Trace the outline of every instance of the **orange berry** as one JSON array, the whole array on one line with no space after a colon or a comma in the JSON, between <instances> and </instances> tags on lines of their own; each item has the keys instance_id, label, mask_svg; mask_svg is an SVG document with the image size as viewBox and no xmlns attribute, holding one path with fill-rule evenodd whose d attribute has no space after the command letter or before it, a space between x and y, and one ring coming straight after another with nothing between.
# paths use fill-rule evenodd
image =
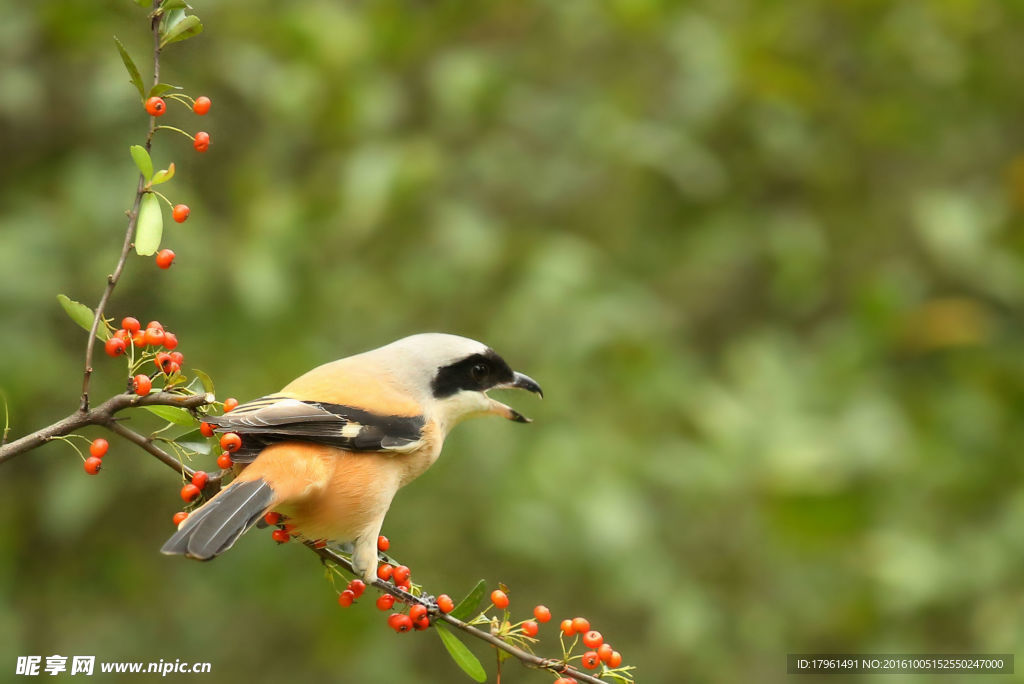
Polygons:
<instances>
[{"instance_id":1,"label":"orange berry","mask_svg":"<svg viewBox=\"0 0 1024 684\"><path fill-rule=\"evenodd\" d=\"M182 511L178 511L180 512L175 513L172 519L173 523L176 527L188 517L187 513Z\"/></svg>"},{"instance_id":2,"label":"orange berry","mask_svg":"<svg viewBox=\"0 0 1024 684\"><path fill-rule=\"evenodd\" d=\"M414 622L427 615L427 609L425 605L419 604L415 604L411 606L408 613L410 617Z\"/></svg>"},{"instance_id":3,"label":"orange berry","mask_svg":"<svg viewBox=\"0 0 1024 684\"><path fill-rule=\"evenodd\" d=\"M388 619L388 624L398 633L410 631L414 626L411 618L407 615L399 613L393 613Z\"/></svg>"},{"instance_id":4,"label":"orange berry","mask_svg":"<svg viewBox=\"0 0 1024 684\"><path fill-rule=\"evenodd\" d=\"M214 427L209 423L205 422L201 422L199 429L201 433L204 437L212 437L214 434Z\"/></svg>"},{"instance_id":5,"label":"orange berry","mask_svg":"<svg viewBox=\"0 0 1024 684\"><path fill-rule=\"evenodd\" d=\"M209 474L204 471L196 471L191 480L192 484L193 484L200 489L203 489L209 481Z\"/></svg>"},{"instance_id":6,"label":"orange berry","mask_svg":"<svg viewBox=\"0 0 1024 684\"><path fill-rule=\"evenodd\" d=\"M613 652L611 645L606 642L600 645L597 650L598 655L602 662L607 663Z\"/></svg>"},{"instance_id":7,"label":"orange berry","mask_svg":"<svg viewBox=\"0 0 1024 684\"><path fill-rule=\"evenodd\" d=\"M581 663L585 669L595 669L600 663L600 659L598 655L595 651L587 651L582 657Z\"/></svg>"},{"instance_id":8,"label":"orange berry","mask_svg":"<svg viewBox=\"0 0 1024 684\"><path fill-rule=\"evenodd\" d=\"M152 386L152 381L146 374L140 374L133 377L132 385L134 393L140 396L145 396L150 393Z\"/></svg>"},{"instance_id":9,"label":"orange berry","mask_svg":"<svg viewBox=\"0 0 1024 684\"><path fill-rule=\"evenodd\" d=\"M133 334L131 339L135 347L140 348L146 346L146 341L145 332L140 331Z\"/></svg>"},{"instance_id":10,"label":"orange berry","mask_svg":"<svg viewBox=\"0 0 1024 684\"><path fill-rule=\"evenodd\" d=\"M385 563L378 566L377 574L378 578L384 581L388 581L392 578L393 568L390 564Z\"/></svg>"},{"instance_id":11,"label":"orange berry","mask_svg":"<svg viewBox=\"0 0 1024 684\"><path fill-rule=\"evenodd\" d=\"M569 677L561 677L555 680L554 684L577 684L577 680L573 678Z\"/></svg>"},{"instance_id":12,"label":"orange berry","mask_svg":"<svg viewBox=\"0 0 1024 684\"><path fill-rule=\"evenodd\" d=\"M600 647L603 642L603 637L599 632L592 630L585 633L582 638L584 645L592 649L596 649Z\"/></svg>"},{"instance_id":13,"label":"orange berry","mask_svg":"<svg viewBox=\"0 0 1024 684\"><path fill-rule=\"evenodd\" d=\"M207 114L211 107L212 103L209 97L205 96L201 96L196 98L193 105L193 110L196 114L201 116Z\"/></svg>"},{"instance_id":14,"label":"orange berry","mask_svg":"<svg viewBox=\"0 0 1024 684\"><path fill-rule=\"evenodd\" d=\"M390 542L387 537L382 535L378 536L377 545L378 550L382 552L386 552L390 546Z\"/></svg>"},{"instance_id":15,"label":"orange berry","mask_svg":"<svg viewBox=\"0 0 1024 684\"><path fill-rule=\"evenodd\" d=\"M407 566L399 565L394 568L392 577L395 584L403 584L409 581L411 575L411 571Z\"/></svg>"},{"instance_id":16,"label":"orange berry","mask_svg":"<svg viewBox=\"0 0 1024 684\"><path fill-rule=\"evenodd\" d=\"M449 613L455 608L454 603L450 596L443 594L436 599L438 609L443 613Z\"/></svg>"},{"instance_id":17,"label":"orange berry","mask_svg":"<svg viewBox=\"0 0 1024 684\"><path fill-rule=\"evenodd\" d=\"M146 324L146 329L157 329L164 333L164 327L159 321L153 320Z\"/></svg>"},{"instance_id":18,"label":"orange berry","mask_svg":"<svg viewBox=\"0 0 1024 684\"><path fill-rule=\"evenodd\" d=\"M199 488L195 484L189 483L182 487L180 494L182 500L188 503L193 501L200 496L201 493Z\"/></svg>"},{"instance_id":19,"label":"orange berry","mask_svg":"<svg viewBox=\"0 0 1024 684\"><path fill-rule=\"evenodd\" d=\"M537 605L534 609L533 613L537 621L543 623L550 621L551 617L551 612L546 606L542 605Z\"/></svg>"},{"instance_id":20,"label":"orange berry","mask_svg":"<svg viewBox=\"0 0 1024 684\"><path fill-rule=\"evenodd\" d=\"M228 397L223 403L223 409L224 413L229 412L236 408L239 404L238 400L232 397Z\"/></svg>"},{"instance_id":21,"label":"orange berry","mask_svg":"<svg viewBox=\"0 0 1024 684\"><path fill-rule=\"evenodd\" d=\"M238 434L231 432L220 435L220 444L222 449L230 453L237 451L241 446L242 442L241 438Z\"/></svg>"},{"instance_id":22,"label":"orange berry","mask_svg":"<svg viewBox=\"0 0 1024 684\"><path fill-rule=\"evenodd\" d=\"M158 252L155 258L155 261L158 267L162 269L168 269L173 263L175 256L174 250L164 249Z\"/></svg>"},{"instance_id":23,"label":"orange berry","mask_svg":"<svg viewBox=\"0 0 1024 684\"><path fill-rule=\"evenodd\" d=\"M158 369L159 369L166 374L169 374L169 370L172 360L169 354L165 352L160 352L155 355L154 362Z\"/></svg>"},{"instance_id":24,"label":"orange berry","mask_svg":"<svg viewBox=\"0 0 1024 684\"><path fill-rule=\"evenodd\" d=\"M280 513L271 511L267 513L264 517L265 522L269 525L277 525L281 521L282 517Z\"/></svg>"},{"instance_id":25,"label":"orange berry","mask_svg":"<svg viewBox=\"0 0 1024 684\"><path fill-rule=\"evenodd\" d=\"M151 116L158 117L163 115L166 111L166 103L162 98L153 96L147 99L144 104L144 108Z\"/></svg>"},{"instance_id":26,"label":"orange berry","mask_svg":"<svg viewBox=\"0 0 1024 684\"><path fill-rule=\"evenodd\" d=\"M359 598L364 592L366 587L366 583L359 579L353 579L348 584L347 588L353 592L355 598Z\"/></svg>"},{"instance_id":27,"label":"orange berry","mask_svg":"<svg viewBox=\"0 0 1024 684\"><path fill-rule=\"evenodd\" d=\"M411 581L407 579L403 582L395 582L395 586L407 592L411 592Z\"/></svg>"},{"instance_id":28,"label":"orange berry","mask_svg":"<svg viewBox=\"0 0 1024 684\"><path fill-rule=\"evenodd\" d=\"M174 334L169 332L165 332L162 344L169 351L174 350L178 346L178 342L177 338ZM182 361L177 361L180 363Z\"/></svg>"},{"instance_id":29,"label":"orange berry","mask_svg":"<svg viewBox=\"0 0 1024 684\"><path fill-rule=\"evenodd\" d=\"M525 635L529 637L535 637L539 630L539 626L537 622L530 620L532 621L525 621L521 626L522 630Z\"/></svg>"},{"instance_id":30,"label":"orange berry","mask_svg":"<svg viewBox=\"0 0 1024 684\"><path fill-rule=\"evenodd\" d=\"M149 346L159 346L163 343L165 332L161 329L150 327L145 330L145 343Z\"/></svg>"},{"instance_id":31,"label":"orange berry","mask_svg":"<svg viewBox=\"0 0 1024 684\"><path fill-rule=\"evenodd\" d=\"M90 445L89 450L91 455L98 458L102 458L107 453L109 446L108 440L101 438L96 438Z\"/></svg>"},{"instance_id":32,"label":"orange berry","mask_svg":"<svg viewBox=\"0 0 1024 684\"><path fill-rule=\"evenodd\" d=\"M575 634L575 630L573 626L573 621L570 619L566 619L561 622L560 627L561 630L566 637L571 637Z\"/></svg>"},{"instance_id":33,"label":"orange berry","mask_svg":"<svg viewBox=\"0 0 1024 684\"><path fill-rule=\"evenodd\" d=\"M210 145L210 135L206 132L201 131L196 133L193 144L194 148L199 152L203 152L207 151Z\"/></svg>"},{"instance_id":34,"label":"orange berry","mask_svg":"<svg viewBox=\"0 0 1024 684\"><path fill-rule=\"evenodd\" d=\"M423 617L413 622L414 626L417 631L421 631L425 630L429 628L430 624L429 618Z\"/></svg>"},{"instance_id":35,"label":"orange berry","mask_svg":"<svg viewBox=\"0 0 1024 684\"><path fill-rule=\"evenodd\" d=\"M126 346L131 340L131 334L126 330L122 328L117 330L113 334L113 336L118 338L125 342Z\"/></svg>"},{"instance_id":36,"label":"orange berry","mask_svg":"<svg viewBox=\"0 0 1024 684\"><path fill-rule=\"evenodd\" d=\"M607 665L611 668L615 668L619 667L622 663L622 658L621 654L617 651L613 651L609 657L607 661Z\"/></svg>"},{"instance_id":37,"label":"orange berry","mask_svg":"<svg viewBox=\"0 0 1024 684\"><path fill-rule=\"evenodd\" d=\"M96 475L100 470L102 465L102 461L99 457L91 456L84 461L84 471L91 475Z\"/></svg>"},{"instance_id":38,"label":"orange berry","mask_svg":"<svg viewBox=\"0 0 1024 684\"><path fill-rule=\"evenodd\" d=\"M121 324L121 328L133 335L140 330L140 322L136 318L128 316L122 319Z\"/></svg>"},{"instance_id":39,"label":"orange berry","mask_svg":"<svg viewBox=\"0 0 1024 684\"><path fill-rule=\"evenodd\" d=\"M105 345L105 350L106 354L112 357L120 356L125 353L126 347L125 341L119 337L113 336L106 340Z\"/></svg>"},{"instance_id":40,"label":"orange berry","mask_svg":"<svg viewBox=\"0 0 1024 684\"><path fill-rule=\"evenodd\" d=\"M222 452L220 456L219 455L216 462L219 468L225 470L229 468L234 464L229 453L227 452Z\"/></svg>"},{"instance_id":41,"label":"orange berry","mask_svg":"<svg viewBox=\"0 0 1024 684\"><path fill-rule=\"evenodd\" d=\"M188 206L183 204L178 204L173 206L172 211L172 217L175 222L182 223L187 220L190 214L190 210Z\"/></svg>"},{"instance_id":42,"label":"orange berry","mask_svg":"<svg viewBox=\"0 0 1024 684\"><path fill-rule=\"evenodd\" d=\"M504 591L498 589L491 592L491 601L498 609L504 609L508 607L509 603L509 599L507 595Z\"/></svg>"},{"instance_id":43,"label":"orange berry","mask_svg":"<svg viewBox=\"0 0 1024 684\"><path fill-rule=\"evenodd\" d=\"M327 539L319 539L313 542L314 548L321 549L326 548L327 544Z\"/></svg>"},{"instance_id":44,"label":"orange berry","mask_svg":"<svg viewBox=\"0 0 1024 684\"><path fill-rule=\"evenodd\" d=\"M590 625L589 621L585 618L581 617L575 617L572 621L574 631L581 634L585 634L586 632L590 631Z\"/></svg>"},{"instance_id":45,"label":"orange berry","mask_svg":"<svg viewBox=\"0 0 1024 684\"><path fill-rule=\"evenodd\" d=\"M379 610L384 611L391 610L395 602L395 597L390 594L382 594L376 601L376 605Z\"/></svg>"},{"instance_id":46,"label":"orange berry","mask_svg":"<svg viewBox=\"0 0 1024 684\"><path fill-rule=\"evenodd\" d=\"M346 607L350 606L356 597L353 591L346 589L339 594L338 598L338 602L340 606Z\"/></svg>"},{"instance_id":47,"label":"orange berry","mask_svg":"<svg viewBox=\"0 0 1024 684\"><path fill-rule=\"evenodd\" d=\"M285 543L289 541L291 537L287 531L280 529L275 529L272 533L273 540L280 544Z\"/></svg>"}]
</instances>

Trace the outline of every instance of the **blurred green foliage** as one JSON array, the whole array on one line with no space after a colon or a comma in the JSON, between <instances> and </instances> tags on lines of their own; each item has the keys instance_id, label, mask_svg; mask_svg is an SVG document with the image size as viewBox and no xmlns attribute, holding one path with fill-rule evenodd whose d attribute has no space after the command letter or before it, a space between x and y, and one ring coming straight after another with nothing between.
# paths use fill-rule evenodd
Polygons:
<instances>
[{"instance_id":1,"label":"blurred green foliage","mask_svg":"<svg viewBox=\"0 0 1024 684\"><path fill-rule=\"evenodd\" d=\"M163 122L209 131L214 144L202 157L177 136L157 139L154 162L179 168L166 192L193 208L190 220L165 231L179 258L166 274L145 258L132 258L109 312L160 320L179 334L187 363L214 374L222 397L254 398L315 365L427 329L481 338L544 385L548 399L511 398L536 423L527 427L480 419L456 430L437 466L400 494L384 527L398 555L430 589L459 595L481 577L508 583L517 615L544 601L558 617L586 614L647 681L783 681L787 651L1020 651L1024 641L1024 517L1022 304L1024 300L1024 88L1024 4L975 0L812 2L610 0L606 2L234 2L205 0L196 6L207 32L165 52L162 79L213 97L213 111L201 120L172 102ZM87 478L72 450L55 443L2 467L0 671L12 673L16 654L95 654L102 658L211 660L217 681L465 682L433 634L395 637L369 603L342 612L311 554L254 532L214 564L191 563L157 554L181 501L167 469L116 440L101 477ZM0 376L18 436L75 408L84 339L55 302L58 291L94 305L119 248L136 175L127 150L143 136L146 122L110 37L117 34L143 66L148 47L143 11L127 2L0 2ZM95 385L98 394L119 390L121 365L100 355ZM545 681L511 664L507 681ZM493 672L492 654L472 644Z\"/></svg>"}]
</instances>

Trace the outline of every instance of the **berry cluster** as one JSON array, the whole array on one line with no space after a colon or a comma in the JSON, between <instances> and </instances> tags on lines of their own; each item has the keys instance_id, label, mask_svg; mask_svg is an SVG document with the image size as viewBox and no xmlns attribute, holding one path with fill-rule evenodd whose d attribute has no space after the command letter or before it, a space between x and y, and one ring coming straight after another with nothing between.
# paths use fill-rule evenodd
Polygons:
<instances>
[{"instance_id":1,"label":"berry cluster","mask_svg":"<svg viewBox=\"0 0 1024 684\"><path fill-rule=\"evenodd\" d=\"M109 448L109 444L107 440L102 438L97 438L91 442L89 447L90 455L84 462L84 470L91 475L95 475L99 473L102 465L102 460Z\"/></svg>"},{"instance_id":2,"label":"berry cluster","mask_svg":"<svg viewBox=\"0 0 1024 684\"><path fill-rule=\"evenodd\" d=\"M168 99L177 100L190 107L195 114L202 116L208 113L212 105L211 98L203 96L193 99L183 94L176 93L168 96ZM144 109L151 116L160 118L167 110L167 105L164 97L154 96L144 100ZM210 135L204 131L197 132L194 137L184 132L169 126L162 126L159 128L166 128L178 131L192 139L194 148L200 152L205 152L210 147Z\"/></svg>"}]
</instances>

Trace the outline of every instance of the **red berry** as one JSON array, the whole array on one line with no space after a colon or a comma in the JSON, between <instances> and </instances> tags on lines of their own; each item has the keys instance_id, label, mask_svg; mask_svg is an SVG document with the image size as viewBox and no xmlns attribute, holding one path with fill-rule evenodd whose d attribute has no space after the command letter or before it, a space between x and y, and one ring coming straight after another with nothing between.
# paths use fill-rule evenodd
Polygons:
<instances>
[{"instance_id":1,"label":"red berry","mask_svg":"<svg viewBox=\"0 0 1024 684\"><path fill-rule=\"evenodd\" d=\"M587 633L590 629L590 625L589 621L585 618L581 617L575 617L572 621L573 628L575 632L582 634Z\"/></svg>"},{"instance_id":2,"label":"red berry","mask_svg":"<svg viewBox=\"0 0 1024 684\"><path fill-rule=\"evenodd\" d=\"M154 320L147 323L146 328L147 330L153 328L151 329L156 329L164 333L164 326L158 321Z\"/></svg>"},{"instance_id":3,"label":"red berry","mask_svg":"<svg viewBox=\"0 0 1024 684\"><path fill-rule=\"evenodd\" d=\"M269 525L277 525L281 521L282 517L281 513L275 512L268 512L264 517L265 522Z\"/></svg>"},{"instance_id":4,"label":"red berry","mask_svg":"<svg viewBox=\"0 0 1024 684\"><path fill-rule=\"evenodd\" d=\"M208 133L203 131L196 133L194 140L194 148L200 152L206 152L210 145L210 137Z\"/></svg>"},{"instance_id":5,"label":"red berry","mask_svg":"<svg viewBox=\"0 0 1024 684\"><path fill-rule=\"evenodd\" d=\"M229 468L234 464L229 453L227 452L223 452L217 459L217 463L218 467L225 470Z\"/></svg>"},{"instance_id":6,"label":"red berry","mask_svg":"<svg viewBox=\"0 0 1024 684\"><path fill-rule=\"evenodd\" d=\"M236 408L239 404L238 400L232 397L226 399L223 403L223 409L224 413L229 412Z\"/></svg>"},{"instance_id":7,"label":"red berry","mask_svg":"<svg viewBox=\"0 0 1024 684\"><path fill-rule=\"evenodd\" d=\"M285 543L289 541L291 537L288 532L282 529L275 529L272 533L273 540L280 544Z\"/></svg>"},{"instance_id":8,"label":"red berry","mask_svg":"<svg viewBox=\"0 0 1024 684\"><path fill-rule=\"evenodd\" d=\"M537 622L533 621L525 621L521 627L524 634L529 637L535 637L539 630L539 626Z\"/></svg>"},{"instance_id":9,"label":"red berry","mask_svg":"<svg viewBox=\"0 0 1024 684\"><path fill-rule=\"evenodd\" d=\"M443 613L450 613L454 608L454 603L450 596L443 594L437 598L437 605L439 610Z\"/></svg>"},{"instance_id":10,"label":"red berry","mask_svg":"<svg viewBox=\"0 0 1024 684\"><path fill-rule=\"evenodd\" d=\"M353 592L355 598L359 598L365 591L366 585L362 580L358 579L352 579L349 583L347 588Z\"/></svg>"},{"instance_id":11,"label":"red berry","mask_svg":"<svg viewBox=\"0 0 1024 684\"><path fill-rule=\"evenodd\" d=\"M173 523L176 527L188 517L188 514L182 511L178 511L180 512L175 513L172 519Z\"/></svg>"},{"instance_id":12,"label":"red berry","mask_svg":"<svg viewBox=\"0 0 1024 684\"><path fill-rule=\"evenodd\" d=\"M140 331L132 334L132 342L136 348L140 348L146 346L146 339L145 332Z\"/></svg>"},{"instance_id":13,"label":"red berry","mask_svg":"<svg viewBox=\"0 0 1024 684\"><path fill-rule=\"evenodd\" d=\"M542 605L537 605L534 609L533 613L537 621L543 623L550 621L551 617L551 612L546 606Z\"/></svg>"},{"instance_id":14,"label":"red berry","mask_svg":"<svg viewBox=\"0 0 1024 684\"><path fill-rule=\"evenodd\" d=\"M172 360L167 352L158 352L154 359L154 363L162 372L167 373Z\"/></svg>"},{"instance_id":15,"label":"red berry","mask_svg":"<svg viewBox=\"0 0 1024 684\"><path fill-rule=\"evenodd\" d=\"M184 358L182 353L175 351L169 353L169 357L172 362L178 364L180 369L180 366L183 362ZM167 337L171 335L170 333L165 333L165 348L167 341ZM176 341L175 344L176 347Z\"/></svg>"},{"instance_id":16,"label":"red berry","mask_svg":"<svg viewBox=\"0 0 1024 684\"><path fill-rule=\"evenodd\" d=\"M383 594L376 600L376 605L379 610L384 611L391 610L395 602L395 597L390 594Z\"/></svg>"},{"instance_id":17,"label":"red berry","mask_svg":"<svg viewBox=\"0 0 1024 684\"><path fill-rule=\"evenodd\" d=\"M501 609L507 608L509 604L509 599L505 592L499 589L496 589L491 594L491 602L497 607Z\"/></svg>"},{"instance_id":18,"label":"red berry","mask_svg":"<svg viewBox=\"0 0 1024 684\"><path fill-rule=\"evenodd\" d=\"M101 468L102 461L99 457L91 456L85 460L84 467L85 470L88 474L93 475L98 474Z\"/></svg>"},{"instance_id":19,"label":"red berry","mask_svg":"<svg viewBox=\"0 0 1024 684\"><path fill-rule=\"evenodd\" d=\"M378 536L377 545L378 550L382 552L386 552L390 546L390 542L388 538L382 535Z\"/></svg>"},{"instance_id":20,"label":"red berry","mask_svg":"<svg viewBox=\"0 0 1024 684\"><path fill-rule=\"evenodd\" d=\"M178 204L173 206L172 211L172 217L175 222L182 223L187 220L190 214L190 210L188 206L183 204Z\"/></svg>"},{"instance_id":21,"label":"red berry","mask_svg":"<svg viewBox=\"0 0 1024 684\"><path fill-rule=\"evenodd\" d=\"M242 441L239 435L235 433L229 432L220 436L220 444L222 449L230 453L237 451L241 447Z\"/></svg>"},{"instance_id":22,"label":"red berry","mask_svg":"<svg viewBox=\"0 0 1024 684\"><path fill-rule=\"evenodd\" d=\"M163 342L165 334L163 330L151 327L146 329L145 334L145 343L150 346L160 346Z\"/></svg>"},{"instance_id":23,"label":"red berry","mask_svg":"<svg viewBox=\"0 0 1024 684\"><path fill-rule=\"evenodd\" d=\"M427 615L427 607L421 604L415 604L411 606L408 613L410 617L414 622Z\"/></svg>"},{"instance_id":24,"label":"red berry","mask_svg":"<svg viewBox=\"0 0 1024 684\"><path fill-rule=\"evenodd\" d=\"M201 434L205 437L212 437L214 434L214 427L209 423L205 422L200 422L200 429Z\"/></svg>"},{"instance_id":25,"label":"red berry","mask_svg":"<svg viewBox=\"0 0 1024 684\"><path fill-rule=\"evenodd\" d=\"M126 346L131 340L131 334L126 330L122 328L117 330L113 334L113 336L118 338L125 342Z\"/></svg>"},{"instance_id":26,"label":"red berry","mask_svg":"<svg viewBox=\"0 0 1024 684\"><path fill-rule=\"evenodd\" d=\"M554 684L577 684L577 680L573 678L569 677L561 677L555 680Z\"/></svg>"},{"instance_id":27,"label":"red berry","mask_svg":"<svg viewBox=\"0 0 1024 684\"><path fill-rule=\"evenodd\" d=\"M140 374L133 377L133 389L134 393L140 396L145 396L150 393L152 386L152 382L148 375Z\"/></svg>"},{"instance_id":28,"label":"red berry","mask_svg":"<svg viewBox=\"0 0 1024 684\"><path fill-rule=\"evenodd\" d=\"M582 657L581 663L585 669L595 669L600 663L600 659L598 655L595 651L587 651Z\"/></svg>"},{"instance_id":29,"label":"red berry","mask_svg":"<svg viewBox=\"0 0 1024 684\"><path fill-rule=\"evenodd\" d=\"M174 250L164 249L158 252L155 259L157 266L162 269L168 269L173 263L175 256Z\"/></svg>"},{"instance_id":30,"label":"red berry","mask_svg":"<svg viewBox=\"0 0 1024 684\"><path fill-rule=\"evenodd\" d=\"M395 586L407 592L411 592L411 581L407 579L403 582L395 582Z\"/></svg>"},{"instance_id":31,"label":"red berry","mask_svg":"<svg viewBox=\"0 0 1024 684\"><path fill-rule=\"evenodd\" d=\"M161 97L151 97L146 100L144 105L145 109L151 116L158 117L163 115L166 111L166 103Z\"/></svg>"},{"instance_id":32,"label":"red berry","mask_svg":"<svg viewBox=\"0 0 1024 684\"><path fill-rule=\"evenodd\" d=\"M105 341L105 351L108 356L115 357L124 354L126 349L126 345L124 340L116 336L112 336Z\"/></svg>"},{"instance_id":33,"label":"red berry","mask_svg":"<svg viewBox=\"0 0 1024 684\"><path fill-rule=\"evenodd\" d=\"M560 627L563 633L567 637L572 637L575 633L573 625L573 621L570 619L566 619L561 622Z\"/></svg>"},{"instance_id":34,"label":"red berry","mask_svg":"<svg viewBox=\"0 0 1024 684\"><path fill-rule=\"evenodd\" d=\"M171 361L168 365L166 372L168 376L174 375L174 374L179 372L181 367L179 363Z\"/></svg>"},{"instance_id":35,"label":"red berry","mask_svg":"<svg viewBox=\"0 0 1024 684\"><path fill-rule=\"evenodd\" d=\"M193 111L198 115L202 116L209 112L212 103L209 97L205 96L201 96L195 99L193 107Z\"/></svg>"},{"instance_id":36,"label":"red berry","mask_svg":"<svg viewBox=\"0 0 1024 684\"><path fill-rule=\"evenodd\" d=\"M393 571L393 567L389 564L385 563L379 566L377 572L378 578L384 581L387 581L391 579Z\"/></svg>"},{"instance_id":37,"label":"red berry","mask_svg":"<svg viewBox=\"0 0 1024 684\"><path fill-rule=\"evenodd\" d=\"M597 649L598 655L602 662L607 663L613 652L611 645L606 642L600 645Z\"/></svg>"},{"instance_id":38,"label":"red berry","mask_svg":"<svg viewBox=\"0 0 1024 684\"><path fill-rule=\"evenodd\" d=\"M133 335L140 330L140 323L135 317L126 317L122 319L121 327L129 333Z\"/></svg>"},{"instance_id":39,"label":"red berry","mask_svg":"<svg viewBox=\"0 0 1024 684\"><path fill-rule=\"evenodd\" d=\"M327 546L327 539L319 539L313 542L314 548L321 549Z\"/></svg>"},{"instance_id":40,"label":"red berry","mask_svg":"<svg viewBox=\"0 0 1024 684\"><path fill-rule=\"evenodd\" d=\"M298 536L298 532L296 531L297 525L290 523L283 525L283 529L293 537Z\"/></svg>"},{"instance_id":41,"label":"red berry","mask_svg":"<svg viewBox=\"0 0 1024 684\"><path fill-rule=\"evenodd\" d=\"M356 597L354 593L350 590L346 589L339 594L338 598L338 602L340 606L346 607L352 604Z\"/></svg>"},{"instance_id":42,"label":"red berry","mask_svg":"<svg viewBox=\"0 0 1024 684\"><path fill-rule=\"evenodd\" d=\"M174 334L169 332L165 332L162 344L169 351L174 350L178 346L178 342L177 338Z\"/></svg>"},{"instance_id":43,"label":"red berry","mask_svg":"<svg viewBox=\"0 0 1024 684\"><path fill-rule=\"evenodd\" d=\"M607 665L611 668L615 668L619 667L622 663L622 658L621 654L617 651L613 651L609 657L607 661Z\"/></svg>"},{"instance_id":44,"label":"red berry","mask_svg":"<svg viewBox=\"0 0 1024 684\"><path fill-rule=\"evenodd\" d=\"M399 613L393 613L388 619L388 624L397 632L407 632L413 628L413 620L407 615Z\"/></svg>"},{"instance_id":45,"label":"red berry","mask_svg":"<svg viewBox=\"0 0 1024 684\"><path fill-rule=\"evenodd\" d=\"M584 645L592 649L597 649L603 644L603 636L597 631L592 630L585 633L582 638Z\"/></svg>"},{"instance_id":46,"label":"red berry","mask_svg":"<svg viewBox=\"0 0 1024 684\"><path fill-rule=\"evenodd\" d=\"M204 471L196 471L191 480L192 484L196 486L197 488L202 489L205 487L209 480L209 474Z\"/></svg>"},{"instance_id":47,"label":"red berry","mask_svg":"<svg viewBox=\"0 0 1024 684\"><path fill-rule=\"evenodd\" d=\"M425 617L421 617L413 622L414 628L418 631L425 630L429 628L430 624L429 618Z\"/></svg>"},{"instance_id":48,"label":"red berry","mask_svg":"<svg viewBox=\"0 0 1024 684\"><path fill-rule=\"evenodd\" d=\"M182 500L188 503L193 501L200 496L200 489L194 483L188 483L181 488L180 495Z\"/></svg>"},{"instance_id":49,"label":"red berry","mask_svg":"<svg viewBox=\"0 0 1024 684\"><path fill-rule=\"evenodd\" d=\"M409 581L411 574L411 570L406 566L400 565L393 568L393 580L395 584L403 584Z\"/></svg>"},{"instance_id":50,"label":"red berry","mask_svg":"<svg viewBox=\"0 0 1024 684\"><path fill-rule=\"evenodd\" d=\"M91 442L89 449L91 455L98 458L102 458L107 453L109 446L108 440L101 438L97 438Z\"/></svg>"}]
</instances>

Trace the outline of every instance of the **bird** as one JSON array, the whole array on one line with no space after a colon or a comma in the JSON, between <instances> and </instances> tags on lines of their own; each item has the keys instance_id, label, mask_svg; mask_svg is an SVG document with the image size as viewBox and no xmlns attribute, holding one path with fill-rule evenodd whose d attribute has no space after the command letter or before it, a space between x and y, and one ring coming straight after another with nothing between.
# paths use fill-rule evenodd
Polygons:
<instances>
[{"instance_id":1,"label":"bird","mask_svg":"<svg viewBox=\"0 0 1024 684\"><path fill-rule=\"evenodd\" d=\"M518 411L488 396L489 389L516 388L544 397L539 383L515 370L489 346L469 338L443 333L422 333L400 339L384 346L318 366L289 383L280 391L239 405L224 415L203 417L217 433L236 433L242 444L232 455L235 480L184 519L160 552L208 561L230 549L239 537L271 511L281 513L300 535L308 539L325 540L351 548L353 569L369 584L376 576L378 535L396 492L426 471L439 458L446 435L465 418L491 414L522 423L532 422Z\"/></svg>"}]
</instances>

